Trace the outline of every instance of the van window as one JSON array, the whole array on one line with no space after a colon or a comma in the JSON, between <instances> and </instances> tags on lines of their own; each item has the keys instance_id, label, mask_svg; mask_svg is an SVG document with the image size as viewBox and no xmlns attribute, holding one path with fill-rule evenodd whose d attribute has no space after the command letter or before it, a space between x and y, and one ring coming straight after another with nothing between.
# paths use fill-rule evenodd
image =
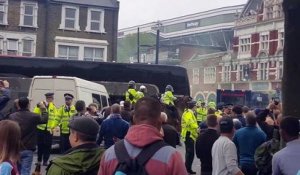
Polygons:
<instances>
[{"instance_id":1,"label":"van window","mask_svg":"<svg viewBox=\"0 0 300 175\"><path fill-rule=\"evenodd\" d=\"M102 107L104 107L108 106L107 99L107 97L105 96L101 96L101 99Z\"/></svg>"},{"instance_id":2,"label":"van window","mask_svg":"<svg viewBox=\"0 0 300 175\"><path fill-rule=\"evenodd\" d=\"M99 107L101 107L101 102L100 95L96 94L92 94L93 102L94 103L98 104Z\"/></svg>"}]
</instances>

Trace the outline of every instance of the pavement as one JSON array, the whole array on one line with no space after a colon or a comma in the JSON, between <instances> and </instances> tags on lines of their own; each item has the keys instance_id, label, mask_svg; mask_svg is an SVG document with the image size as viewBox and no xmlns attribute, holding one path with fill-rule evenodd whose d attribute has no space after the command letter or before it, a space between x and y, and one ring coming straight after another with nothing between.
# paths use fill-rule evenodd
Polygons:
<instances>
[{"instance_id":1,"label":"pavement","mask_svg":"<svg viewBox=\"0 0 300 175\"><path fill-rule=\"evenodd\" d=\"M200 163L199 159L196 158L196 155L195 158L193 162L193 171L197 172L197 175L200 175ZM185 150L184 146L177 146L176 150L177 149L181 154L184 161L185 158ZM35 165L37 158L35 153L33 161L34 160L32 167L32 171L34 171L35 167ZM43 166L42 165L41 170L42 168L41 175L46 175L46 168L47 167ZM50 158L50 160L54 159L56 157L60 155L57 154L52 154Z\"/></svg>"}]
</instances>

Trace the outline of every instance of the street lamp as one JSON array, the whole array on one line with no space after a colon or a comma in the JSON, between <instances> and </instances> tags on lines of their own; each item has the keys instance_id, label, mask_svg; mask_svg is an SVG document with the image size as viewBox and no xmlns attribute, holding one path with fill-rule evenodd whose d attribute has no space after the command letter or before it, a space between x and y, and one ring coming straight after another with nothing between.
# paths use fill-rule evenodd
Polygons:
<instances>
[{"instance_id":1,"label":"street lamp","mask_svg":"<svg viewBox=\"0 0 300 175\"><path fill-rule=\"evenodd\" d=\"M160 29L162 25L163 24L159 21L157 21L155 28L157 30L156 39L156 51L155 64L158 64L159 54L160 40L159 42L160 36Z\"/></svg>"}]
</instances>

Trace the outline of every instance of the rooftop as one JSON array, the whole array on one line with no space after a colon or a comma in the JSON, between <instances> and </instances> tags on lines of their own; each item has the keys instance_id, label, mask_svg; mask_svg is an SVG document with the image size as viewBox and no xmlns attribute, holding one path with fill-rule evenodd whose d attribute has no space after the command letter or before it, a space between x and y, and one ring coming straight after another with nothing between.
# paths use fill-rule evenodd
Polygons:
<instances>
[{"instance_id":1,"label":"rooftop","mask_svg":"<svg viewBox=\"0 0 300 175\"><path fill-rule=\"evenodd\" d=\"M119 7L119 4L117 0L49 0L53 2L66 3L70 3L82 5L97 6L113 8L115 8Z\"/></svg>"}]
</instances>

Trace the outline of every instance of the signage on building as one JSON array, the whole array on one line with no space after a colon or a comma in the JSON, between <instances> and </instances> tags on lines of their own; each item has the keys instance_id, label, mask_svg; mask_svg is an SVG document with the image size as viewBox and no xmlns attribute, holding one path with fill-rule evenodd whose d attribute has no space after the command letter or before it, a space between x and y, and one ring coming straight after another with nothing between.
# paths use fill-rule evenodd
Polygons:
<instances>
[{"instance_id":1,"label":"signage on building","mask_svg":"<svg viewBox=\"0 0 300 175\"><path fill-rule=\"evenodd\" d=\"M255 91L268 91L269 89L269 83L267 82L259 82L255 83L252 83L252 90Z\"/></svg>"},{"instance_id":2,"label":"signage on building","mask_svg":"<svg viewBox=\"0 0 300 175\"><path fill-rule=\"evenodd\" d=\"M199 27L200 23L199 21L192 21L190 22L186 22L186 28L189 29L190 28L194 28Z\"/></svg>"}]
</instances>

